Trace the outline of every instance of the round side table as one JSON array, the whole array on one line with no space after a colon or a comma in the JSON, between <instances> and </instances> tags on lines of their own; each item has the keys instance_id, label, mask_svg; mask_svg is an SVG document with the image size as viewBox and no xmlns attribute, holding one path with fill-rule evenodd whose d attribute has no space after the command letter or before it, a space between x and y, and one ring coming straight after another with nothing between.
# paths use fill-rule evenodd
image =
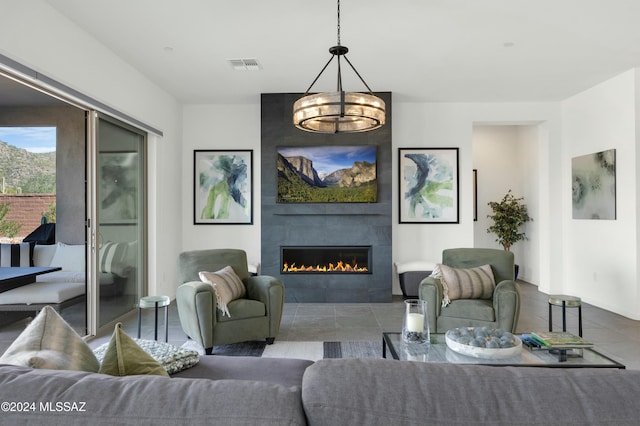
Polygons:
<instances>
[{"instance_id":1,"label":"round side table","mask_svg":"<svg viewBox=\"0 0 640 426\"><path fill-rule=\"evenodd\" d=\"M142 309L155 308L155 330L154 339L158 341L158 312L160 307L164 307L164 316L165 338L165 342L168 342L168 307L170 303L170 298L167 296L144 296L139 300L138 309L138 339L141 335L141 313Z\"/></svg>"},{"instance_id":2,"label":"round side table","mask_svg":"<svg viewBox=\"0 0 640 426\"><path fill-rule=\"evenodd\" d=\"M549 331L552 332L552 309L553 305L562 307L562 317L563 331L566 332L566 308L578 308L578 316L579 336L582 337L582 323L581 300L580 298L575 296L561 295L549 295Z\"/></svg>"}]
</instances>

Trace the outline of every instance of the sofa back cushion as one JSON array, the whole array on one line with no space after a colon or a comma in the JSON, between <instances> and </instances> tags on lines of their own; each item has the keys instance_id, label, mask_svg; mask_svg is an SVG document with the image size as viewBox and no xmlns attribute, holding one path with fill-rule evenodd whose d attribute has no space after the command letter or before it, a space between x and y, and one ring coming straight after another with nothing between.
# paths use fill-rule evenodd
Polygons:
<instances>
[{"instance_id":1,"label":"sofa back cushion","mask_svg":"<svg viewBox=\"0 0 640 426\"><path fill-rule=\"evenodd\" d=\"M291 387L251 380L221 380L168 378L157 376L125 376L121 377L73 371L33 370L28 368L0 365L0 401L35 401L36 406L42 402L58 403L77 404L78 410L58 410L54 413L44 413L38 410L32 411L19 410L2 413L0 423L5 424L49 424L64 425L89 424L93 426L130 425L152 424L156 426L195 425L217 424L222 425L301 426L307 424L300 397L300 387Z\"/></svg>"},{"instance_id":2,"label":"sofa back cushion","mask_svg":"<svg viewBox=\"0 0 640 426\"><path fill-rule=\"evenodd\" d=\"M52 260L57 248L57 244L49 245L44 245L36 244L34 248L33 258L34 266L45 267L51 266L51 260Z\"/></svg>"},{"instance_id":3,"label":"sofa back cushion","mask_svg":"<svg viewBox=\"0 0 640 426\"><path fill-rule=\"evenodd\" d=\"M397 361L388 359L328 359L318 361L306 369L303 379L302 399L309 425L365 425L369 426L406 425L549 425L638 425L637 396L640 391L640 370L561 368L524 368ZM528 415L517 415L514 410L524 406L540 408ZM482 403L471 403L480 399Z\"/></svg>"}]
</instances>

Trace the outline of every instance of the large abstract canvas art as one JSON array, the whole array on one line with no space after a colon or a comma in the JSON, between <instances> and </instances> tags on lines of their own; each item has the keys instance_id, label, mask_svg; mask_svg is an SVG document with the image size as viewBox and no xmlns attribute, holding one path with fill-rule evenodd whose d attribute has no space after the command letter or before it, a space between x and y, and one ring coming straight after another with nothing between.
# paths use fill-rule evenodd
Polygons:
<instances>
[{"instance_id":1,"label":"large abstract canvas art","mask_svg":"<svg viewBox=\"0 0 640 426\"><path fill-rule=\"evenodd\" d=\"M400 206L399 223L459 223L458 148L399 148L399 182Z\"/></svg>"},{"instance_id":2,"label":"large abstract canvas art","mask_svg":"<svg viewBox=\"0 0 640 426\"><path fill-rule=\"evenodd\" d=\"M225 151L221 150L195 150L194 155L194 224L252 224L252 150Z\"/></svg>"},{"instance_id":3,"label":"large abstract canvas art","mask_svg":"<svg viewBox=\"0 0 640 426\"><path fill-rule=\"evenodd\" d=\"M572 158L572 203L573 219L612 220L616 220L616 153L614 149L604 151Z\"/></svg>"}]
</instances>

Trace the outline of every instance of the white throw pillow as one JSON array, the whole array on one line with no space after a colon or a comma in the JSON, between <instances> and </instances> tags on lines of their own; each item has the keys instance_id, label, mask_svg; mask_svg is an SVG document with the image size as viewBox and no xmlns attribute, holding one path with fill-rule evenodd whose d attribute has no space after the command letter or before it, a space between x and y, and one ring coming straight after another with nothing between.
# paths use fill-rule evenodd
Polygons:
<instances>
[{"instance_id":1,"label":"white throw pillow","mask_svg":"<svg viewBox=\"0 0 640 426\"><path fill-rule=\"evenodd\" d=\"M231 301L244 297L246 293L246 288L231 266L228 266L216 272L208 272L204 271L199 273L200 279L204 282L212 284L216 295L217 307L222 311L223 315L230 316L228 305Z\"/></svg>"},{"instance_id":2,"label":"white throw pillow","mask_svg":"<svg viewBox=\"0 0 640 426\"><path fill-rule=\"evenodd\" d=\"M0 358L0 364L7 364L23 366L39 369L75 370L94 372L99 370L100 364L89 346L61 316L50 306L45 306L35 318L15 340Z\"/></svg>"},{"instance_id":3,"label":"white throw pillow","mask_svg":"<svg viewBox=\"0 0 640 426\"><path fill-rule=\"evenodd\" d=\"M57 243L56 247L56 251L51 261L50 267L61 267L63 271L85 271L85 245L69 245L62 243Z\"/></svg>"}]
</instances>

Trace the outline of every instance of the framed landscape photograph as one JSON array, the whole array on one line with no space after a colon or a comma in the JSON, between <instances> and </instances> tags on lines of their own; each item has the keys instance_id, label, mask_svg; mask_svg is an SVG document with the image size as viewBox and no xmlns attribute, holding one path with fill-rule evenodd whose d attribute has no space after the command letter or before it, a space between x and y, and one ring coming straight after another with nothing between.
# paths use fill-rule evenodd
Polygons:
<instances>
[{"instance_id":1,"label":"framed landscape photograph","mask_svg":"<svg viewBox=\"0 0 640 426\"><path fill-rule=\"evenodd\" d=\"M357 146L301 146L277 147L277 203L377 203L377 176L376 167L377 145L359 145Z\"/></svg>"},{"instance_id":2,"label":"framed landscape photograph","mask_svg":"<svg viewBox=\"0 0 640 426\"><path fill-rule=\"evenodd\" d=\"M459 223L459 189L458 148L399 148L399 223Z\"/></svg>"},{"instance_id":3,"label":"framed landscape photograph","mask_svg":"<svg viewBox=\"0 0 640 426\"><path fill-rule=\"evenodd\" d=\"M253 150L194 150L194 224L252 224L253 216L252 160Z\"/></svg>"}]
</instances>

